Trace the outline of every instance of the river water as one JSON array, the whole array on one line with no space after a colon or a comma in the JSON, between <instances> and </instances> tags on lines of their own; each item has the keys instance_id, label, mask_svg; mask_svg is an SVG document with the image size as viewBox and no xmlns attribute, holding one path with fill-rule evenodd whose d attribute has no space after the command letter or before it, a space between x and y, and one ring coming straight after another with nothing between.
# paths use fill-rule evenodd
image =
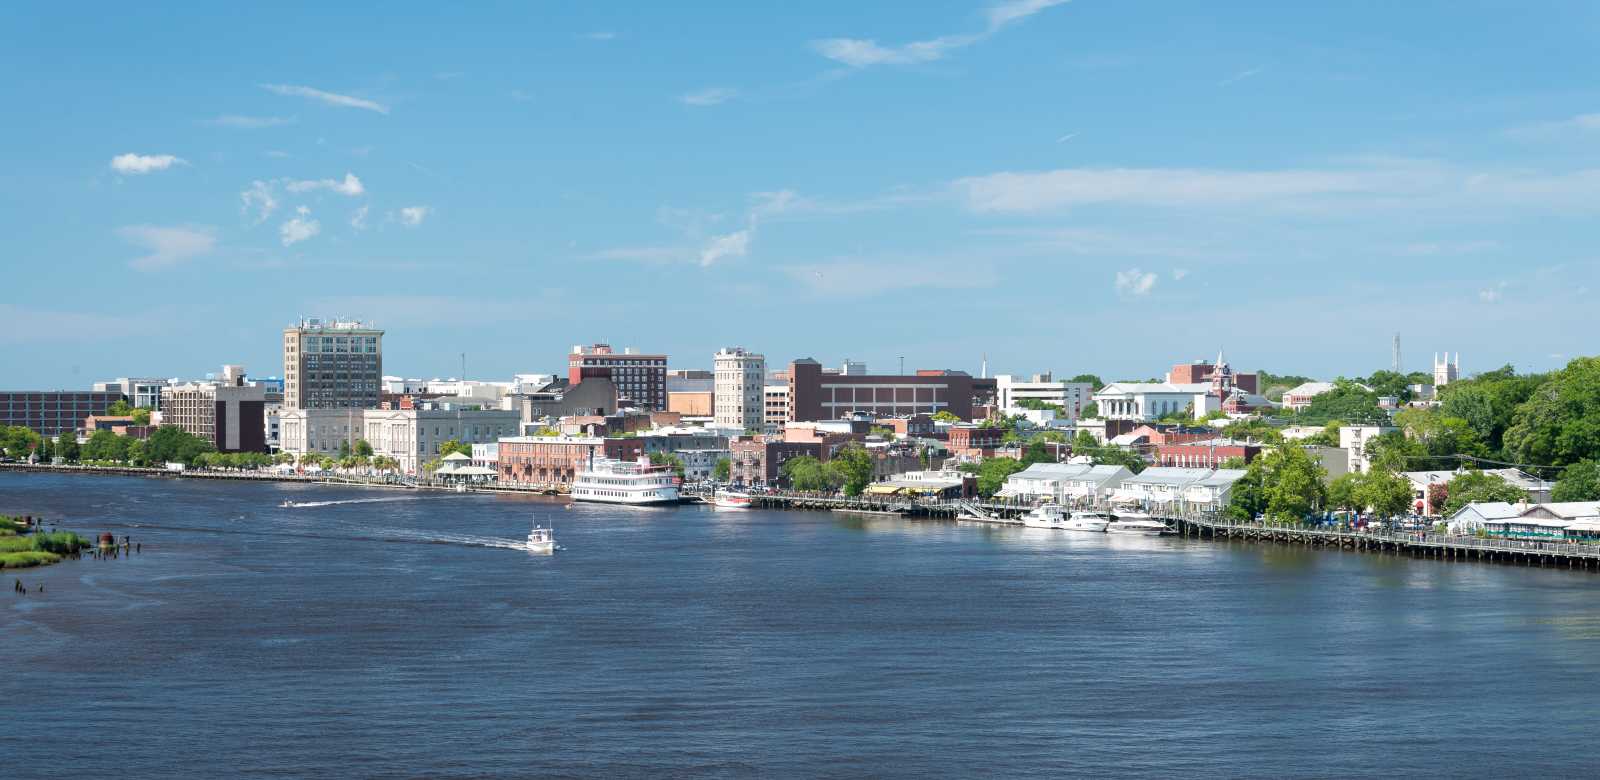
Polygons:
<instances>
[{"instance_id":1,"label":"river water","mask_svg":"<svg viewBox=\"0 0 1600 780\"><path fill-rule=\"evenodd\" d=\"M1600 574L1175 539L1129 539L1043 530L806 512L607 508L529 497L409 493L320 486L0 473L0 513L41 513L78 532L131 534L144 552L114 561L78 560L14 575L47 591L0 602L0 759L12 777L344 777L623 776L806 777L1149 775L1198 777L1483 776L1593 773L1600 713ZM511 548L535 521L554 524L563 552L544 557ZM282 510L285 497L314 504Z\"/></svg>"}]
</instances>

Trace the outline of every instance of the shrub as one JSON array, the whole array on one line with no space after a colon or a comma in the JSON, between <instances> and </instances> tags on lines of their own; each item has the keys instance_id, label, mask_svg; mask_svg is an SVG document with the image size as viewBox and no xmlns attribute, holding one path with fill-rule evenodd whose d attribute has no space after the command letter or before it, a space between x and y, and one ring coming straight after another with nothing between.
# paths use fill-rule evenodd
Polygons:
<instances>
[{"instance_id":1,"label":"shrub","mask_svg":"<svg viewBox=\"0 0 1600 780\"><path fill-rule=\"evenodd\" d=\"M4 553L24 551L30 551L34 549L32 540L24 536L6 536L0 538L0 553Z\"/></svg>"}]
</instances>

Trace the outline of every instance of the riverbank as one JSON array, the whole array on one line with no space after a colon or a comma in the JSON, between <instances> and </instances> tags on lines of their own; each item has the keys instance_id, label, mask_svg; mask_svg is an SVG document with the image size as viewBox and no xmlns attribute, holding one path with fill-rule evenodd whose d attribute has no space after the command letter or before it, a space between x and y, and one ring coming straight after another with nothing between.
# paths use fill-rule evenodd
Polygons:
<instances>
[{"instance_id":1,"label":"riverbank","mask_svg":"<svg viewBox=\"0 0 1600 780\"><path fill-rule=\"evenodd\" d=\"M404 490L459 491L458 483L386 475L306 474L221 470L186 469L181 471L148 467L65 465L18 463L0 463L0 474L6 471L111 476L132 476L165 479L200 479L254 482L278 482L397 489ZM496 492L547 495L562 494L556 485L526 485L474 484L467 486L466 492Z\"/></svg>"}]
</instances>

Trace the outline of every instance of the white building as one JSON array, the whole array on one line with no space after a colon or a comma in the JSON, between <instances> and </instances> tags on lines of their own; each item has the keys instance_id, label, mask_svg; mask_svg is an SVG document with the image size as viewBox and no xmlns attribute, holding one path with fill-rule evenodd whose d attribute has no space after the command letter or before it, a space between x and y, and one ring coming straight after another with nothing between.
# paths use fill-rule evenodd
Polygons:
<instances>
[{"instance_id":1,"label":"white building","mask_svg":"<svg viewBox=\"0 0 1600 780\"><path fill-rule=\"evenodd\" d=\"M1339 447L1347 452L1350 473L1367 473L1371 468L1371 460L1366 450L1367 443L1381 434L1398 430L1395 426L1363 425L1347 425L1339 428Z\"/></svg>"},{"instance_id":2,"label":"white building","mask_svg":"<svg viewBox=\"0 0 1600 780\"><path fill-rule=\"evenodd\" d=\"M472 444L471 465L493 469L498 473L498 457L499 445L497 440L493 442L481 442Z\"/></svg>"},{"instance_id":3,"label":"white building","mask_svg":"<svg viewBox=\"0 0 1600 780\"><path fill-rule=\"evenodd\" d=\"M1197 419L1221 408L1221 399L1211 394L1212 383L1189 383L1183 384L1118 382L1107 385L1092 396L1102 419L1149 422L1174 413L1185 412Z\"/></svg>"},{"instance_id":4,"label":"white building","mask_svg":"<svg viewBox=\"0 0 1600 780\"><path fill-rule=\"evenodd\" d=\"M730 456L729 449L686 449L678 450L673 453L682 461L684 468L684 479L690 481L703 481L711 478L717 462Z\"/></svg>"},{"instance_id":5,"label":"white building","mask_svg":"<svg viewBox=\"0 0 1600 780\"><path fill-rule=\"evenodd\" d=\"M767 434L773 434L781 431L789 418L790 412L790 389L788 384L766 384L764 388L764 410L763 417L764 421L763 432Z\"/></svg>"},{"instance_id":6,"label":"white building","mask_svg":"<svg viewBox=\"0 0 1600 780\"><path fill-rule=\"evenodd\" d=\"M1281 400L1284 407L1294 411L1299 411L1310 405L1312 399L1317 396L1334 390L1337 386L1331 382L1314 382L1303 383L1285 392Z\"/></svg>"},{"instance_id":7,"label":"white building","mask_svg":"<svg viewBox=\"0 0 1600 780\"><path fill-rule=\"evenodd\" d=\"M1111 498L1118 503L1131 503L1153 508L1211 510L1225 506L1230 499L1231 487L1247 472L1242 469L1216 469L1167 467L1152 467L1139 474L1124 479Z\"/></svg>"},{"instance_id":8,"label":"white building","mask_svg":"<svg viewBox=\"0 0 1600 780\"><path fill-rule=\"evenodd\" d=\"M1459 377L1459 352L1456 353L1453 361L1449 352L1444 352L1444 361L1440 360L1438 352L1434 354L1434 388L1442 388Z\"/></svg>"},{"instance_id":9,"label":"white building","mask_svg":"<svg viewBox=\"0 0 1600 780\"><path fill-rule=\"evenodd\" d=\"M384 455L395 459L403 473L418 473L423 464L439 456L441 444L453 440L468 444L495 442L501 437L516 435L521 418L520 412L508 410L452 409L435 408L400 410L363 410L361 437L372 446L375 455Z\"/></svg>"},{"instance_id":10,"label":"white building","mask_svg":"<svg viewBox=\"0 0 1600 780\"><path fill-rule=\"evenodd\" d=\"M94 382L91 389L100 392L119 392L128 397L128 401L134 408L145 408L154 411L160 410L162 389L177 383L173 380L154 378L119 378L108 382Z\"/></svg>"},{"instance_id":11,"label":"white building","mask_svg":"<svg viewBox=\"0 0 1600 780\"><path fill-rule=\"evenodd\" d=\"M766 363L763 355L750 352L740 346L720 349L714 356L713 420L719 425L739 428L746 431L762 431L766 421L765 413L766 405L765 389Z\"/></svg>"},{"instance_id":12,"label":"white building","mask_svg":"<svg viewBox=\"0 0 1600 780\"><path fill-rule=\"evenodd\" d=\"M1009 477L999 493L1003 496L1026 499L1045 498L1056 501L1097 501L1106 498L1126 479L1132 476L1131 470L1124 466L1065 463L1037 463Z\"/></svg>"},{"instance_id":13,"label":"white building","mask_svg":"<svg viewBox=\"0 0 1600 780\"><path fill-rule=\"evenodd\" d=\"M321 408L317 409L291 408L286 405L279 414L280 440L280 450L299 456L306 453L337 455L342 441L352 447L361 438L364 410L353 408Z\"/></svg>"},{"instance_id":14,"label":"white building","mask_svg":"<svg viewBox=\"0 0 1600 780\"><path fill-rule=\"evenodd\" d=\"M1027 380L1008 374L996 375L997 403L1010 415L1018 412L1017 402L1027 400L1053 405L1061 410L1057 417L1070 421L1077 419L1083 407L1092 402L1093 388L1089 383L1055 381L1050 373L1034 374Z\"/></svg>"}]
</instances>

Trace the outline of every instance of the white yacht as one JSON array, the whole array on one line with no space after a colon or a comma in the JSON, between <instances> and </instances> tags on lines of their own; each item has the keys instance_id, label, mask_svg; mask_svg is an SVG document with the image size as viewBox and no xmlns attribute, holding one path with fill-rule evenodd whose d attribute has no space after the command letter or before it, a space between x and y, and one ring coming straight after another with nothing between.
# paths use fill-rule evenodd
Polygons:
<instances>
[{"instance_id":1,"label":"white yacht","mask_svg":"<svg viewBox=\"0 0 1600 780\"><path fill-rule=\"evenodd\" d=\"M1159 536L1170 532L1165 523L1153 519L1147 512L1134 510L1116 512L1113 519L1105 529L1107 533L1118 534L1150 536Z\"/></svg>"},{"instance_id":2,"label":"white yacht","mask_svg":"<svg viewBox=\"0 0 1600 780\"><path fill-rule=\"evenodd\" d=\"M577 474L571 489L571 497L576 501L634 505L679 504L681 480L668 465L652 465L646 456L642 456L638 461L603 459L593 459L585 469Z\"/></svg>"},{"instance_id":3,"label":"white yacht","mask_svg":"<svg viewBox=\"0 0 1600 780\"><path fill-rule=\"evenodd\" d=\"M1102 513L1078 511L1072 513L1065 526L1065 530L1071 530L1093 532L1105 532L1112 518Z\"/></svg>"},{"instance_id":4,"label":"white yacht","mask_svg":"<svg viewBox=\"0 0 1600 780\"><path fill-rule=\"evenodd\" d=\"M528 534L526 542L526 548L529 552L538 553L552 553L555 549L555 543L553 537L553 529L543 528L536 525Z\"/></svg>"},{"instance_id":5,"label":"white yacht","mask_svg":"<svg viewBox=\"0 0 1600 780\"><path fill-rule=\"evenodd\" d=\"M1110 519L1106 516L1090 512L1073 512L1055 503L1046 503L1039 506L1023 517L1024 525L1028 527L1094 532L1104 532Z\"/></svg>"}]
</instances>

